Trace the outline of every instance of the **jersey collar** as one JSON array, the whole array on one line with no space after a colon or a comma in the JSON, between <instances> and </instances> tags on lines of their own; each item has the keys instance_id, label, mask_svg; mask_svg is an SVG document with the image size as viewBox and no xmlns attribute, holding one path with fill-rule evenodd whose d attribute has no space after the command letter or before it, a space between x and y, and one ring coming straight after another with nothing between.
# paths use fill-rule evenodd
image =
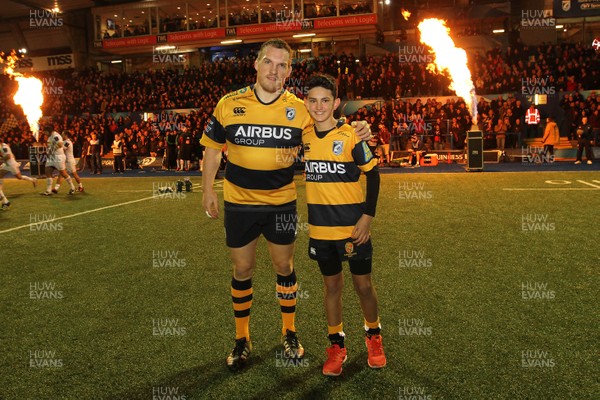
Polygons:
<instances>
[{"instance_id":1,"label":"jersey collar","mask_svg":"<svg viewBox=\"0 0 600 400\"><path fill-rule=\"evenodd\" d=\"M274 103L280 99L282 94L286 91L286 89L282 89L279 95L272 101L267 103L262 101L258 95L255 90L255 84L251 84L250 87L254 94L254 95L259 102L264 105L269 105Z\"/></svg>"}]
</instances>

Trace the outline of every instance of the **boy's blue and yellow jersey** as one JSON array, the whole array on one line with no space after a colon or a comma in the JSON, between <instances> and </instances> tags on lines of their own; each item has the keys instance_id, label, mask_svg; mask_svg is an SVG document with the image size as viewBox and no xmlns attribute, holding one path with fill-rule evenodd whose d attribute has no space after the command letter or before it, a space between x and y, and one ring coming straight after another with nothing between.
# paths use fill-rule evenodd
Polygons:
<instances>
[{"instance_id":1,"label":"boy's blue and yellow jersey","mask_svg":"<svg viewBox=\"0 0 600 400\"><path fill-rule=\"evenodd\" d=\"M293 179L297 151L301 143L303 130L310 126L311 119L302 101L286 90L273 102L268 104L262 103L256 96L252 85L226 95L218 103L200 141L202 145L220 150L226 143L228 154L224 185L224 193L225 207L240 210L265 210L269 207L282 207L295 204L296 191Z\"/></svg>"},{"instance_id":2,"label":"boy's blue and yellow jersey","mask_svg":"<svg viewBox=\"0 0 600 400\"><path fill-rule=\"evenodd\" d=\"M340 240L350 238L355 225L363 214L365 203L365 199L359 179L361 171L367 172L377 166L378 162L369 149L366 142L360 140L354 133L354 129L347 124L343 124L329 132L322 138L318 137L313 128L303 134L304 152L306 168L306 190L308 209L309 236L314 239L325 240Z\"/></svg>"}]
</instances>

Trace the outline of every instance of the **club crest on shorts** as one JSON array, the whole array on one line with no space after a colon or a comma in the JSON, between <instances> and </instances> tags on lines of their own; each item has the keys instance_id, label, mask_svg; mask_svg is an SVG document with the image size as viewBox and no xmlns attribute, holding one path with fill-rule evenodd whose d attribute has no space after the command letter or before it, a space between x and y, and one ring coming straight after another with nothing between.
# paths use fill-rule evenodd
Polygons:
<instances>
[{"instance_id":1,"label":"club crest on shorts","mask_svg":"<svg viewBox=\"0 0 600 400\"><path fill-rule=\"evenodd\" d=\"M296 109L291 107L286 107L286 115L287 119L291 121L292 120L295 118L296 114Z\"/></svg>"},{"instance_id":2,"label":"club crest on shorts","mask_svg":"<svg viewBox=\"0 0 600 400\"><path fill-rule=\"evenodd\" d=\"M351 255L353 255L352 254L354 250L354 246L352 242L346 242L345 244L345 248L346 256Z\"/></svg>"},{"instance_id":3,"label":"club crest on shorts","mask_svg":"<svg viewBox=\"0 0 600 400\"><path fill-rule=\"evenodd\" d=\"M342 154L343 148L343 141L335 140L334 142L333 140L333 145L332 150L334 155L338 155Z\"/></svg>"}]
</instances>

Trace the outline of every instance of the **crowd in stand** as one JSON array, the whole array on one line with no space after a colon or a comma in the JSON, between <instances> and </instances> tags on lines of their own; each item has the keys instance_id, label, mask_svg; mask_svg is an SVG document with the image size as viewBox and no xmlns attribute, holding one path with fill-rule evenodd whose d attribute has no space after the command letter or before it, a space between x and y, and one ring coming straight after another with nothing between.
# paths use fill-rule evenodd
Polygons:
<instances>
[{"instance_id":1,"label":"crowd in stand","mask_svg":"<svg viewBox=\"0 0 600 400\"><path fill-rule=\"evenodd\" d=\"M176 151L181 137L184 132L194 136L194 143L198 143L203 130L212 112L212 107L200 112L193 111L186 115L169 112L165 112L154 115L146 121L142 120L135 120L129 117L121 117L116 119L109 115L103 114L89 116L44 120L40 125L40 131L39 142L45 143L49 132L55 130L59 132L69 130L73 139L73 149L76 157L89 155L90 140L94 134L100 141L101 151L103 155L109 153L116 134L123 133L124 155L128 168L137 168L137 157L159 157L164 156L169 158L166 168L175 168ZM26 123L4 135L4 141L9 144L17 158L27 158L28 148L35 140L31 134L20 135L17 130L26 128ZM195 148L192 152L201 159L199 149Z\"/></svg>"},{"instance_id":2,"label":"crowd in stand","mask_svg":"<svg viewBox=\"0 0 600 400\"><path fill-rule=\"evenodd\" d=\"M183 116L171 130L178 133L180 122L190 125L194 134L199 134L220 97L229 92L255 82L255 71L253 65L255 54L244 57L227 59L204 63L199 68L167 69L130 73L104 74L91 69L50 71L36 75L53 78L53 85L60 88L56 95L46 94L43 109L42 131L51 129L72 131L78 156L92 132L98 133L108 154L115 133L124 132L129 153L145 156L154 153L160 154L168 135L167 121L137 121L126 118L113 118L109 114L155 112L180 108L190 108L200 110L190 116ZM462 146L465 131L472 125L463 102L448 101L444 105L429 99L411 104L398 100L403 97L419 97L452 95L447 77L427 72L425 64L400 62L397 54L360 58L358 63L355 56L342 54L297 62L288 83L288 89L301 97L305 91L303 84L313 72L326 72L339 78L339 97L346 99L380 98L389 102L382 108L362 109L351 118L368 118L377 132L381 123L391 132L422 130L431 135L432 147L438 146L433 132L440 130L442 145ZM600 88L600 57L584 46L575 44L511 47L503 52L495 48L484 54L474 54L469 65L479 94L521 92L523 84L543 84L553 88L556 93L571 92L562 102L570 130L579 123L583 115L590 115L590 123L598 130L598 97L590 96L584 100L576 91ZM0 76L0 129L18 158L27 158L27 148L33 140L21 110L10 98L16 89L16 83L5 76ZM480 129L490 133L497 132L498 121L504 123L498 129L507 132L518 132L527 106L514 98L503 100L499 98L489 103L481 99L478 107ZM511 138L507 137L506 147L515 146Z\"/></svg>"},{"instance_id":3,"label":"crowd in stand","mask_svg":"<svg viewBox=\"0 0 600 400\"><path fill-rule=\"evenodd\" d=\"M270 23L277 22L288 23L309 19L337 16L337 8L334 2L324 2L320 3L305 3L304 8L304 15L302 16L298 5L294 6L294 11L288 10L277 10L271 7L260 10L260 23ZM217 18L200 19L196 21L177 15L169 15L160 18L159 33L184 31L191 30L214 28L218 27ZM145 35L150 34L149 23L145 20L142 24L134 25L127 25L123 28L117 24L109 29L103 31L102 36L105 39ZM259 23L259 13L257 9L252 9L240 6L239 9L229 13L228 26L235 26ZM367 2L358 2L354 3L345 3L340 6L340 16L368 13L372 13L372 5ZM220 19L221 27L226 26L225 18L222 14ZM154 28L156 23L152 22Z\"/></svg>"}]
</instances>

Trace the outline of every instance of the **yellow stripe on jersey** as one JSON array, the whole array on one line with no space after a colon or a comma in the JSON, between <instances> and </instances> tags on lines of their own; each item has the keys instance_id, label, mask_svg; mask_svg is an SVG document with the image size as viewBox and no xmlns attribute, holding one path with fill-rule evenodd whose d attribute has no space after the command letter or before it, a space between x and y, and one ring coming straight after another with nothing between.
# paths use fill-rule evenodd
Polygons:
<instances>
[{"instance_id":1,"label":"yellow stripe on jersey","mask_svg":"<svg viewBox=\"0 0 600 400\"><path fill-rule=\"evenodd\" d=\"M362 191L357 191L352 181L348 183L341 184L335 183L322 183L319 185L306 185L307 198L310 198L312 203L317 204L334 204L339 198L343 198L349 204L361 203L365 200ZM331 185L332 190L327 186Z\"/></svg>"},{"instance_id":2,"label":"yellow stripe on jersey","mask_svg":"<svg viewBox=\"0 0 600 400\"><path fill-rule=\"evenodd\" d=\"M200 142L204 146L219 149L227 143L228 159L225 177L224 193L225 201L239 207L260 205L269 206L285 205L296 200L296 193L293 181L293 167L304 130L310 125L311 119L302 101L285 90L279 98L269 104L262 103L256 96L252 87L250 86L224 96L217 105Z\"/></svg>"},{"instance_id":3,"label":"yellow stripe on jersey","mask_svg":"<svg viewBox=\"0 0 600 400\"><path fill-rule=\"evenodd\" d=\"M353 129L346 124L327 133L325 137L319 139L313 128L302 135L305 148L306 174L306 187L308 210L309 236L314 239L329 240L340 240L350 237L356 223L363 213L364 205L364 195L359 180L361 171L368 172L377 165L377 161L368 148L354 133Z\"/></svg>"},{"instance_id":4,"label":"yellow stripe on jersey","mask_svg":"<svg viewBox=\"0 0 600 400\"><path fill-rule=\"evenodd\" d=\"M223 144L215 141L206 135L203 135L200 142L203 146L215 149L220 150L223 148Z\"/></svg>"},{"instance_id":5,"label":"yellow stripe on jersey","mask_svg":"<svg viewBox=\"0 0 600 400\"><path fill-rule=\"evenodd\" d=\"M224 184L224 199L226 203L231 203L235 205L262 206L284 205L296 199L296 189L294 184L292 183L280 188L268 190L258 190L260 189L249 190L240 187L225 179Z\"/></svg>"},{"instance_id":6,"label":"yellow stripe on jersey","mask_svg":"<svg viewBox=\"0 0 600 400\"><path fill-rule=\"evenodd\" d=\"M347 239L351 236L352 230L345 226L333 227L316 225L308 224L309 236L314 239L325 240L342 240Z\"/></svg>"},{"instance_id":7,"label":"yellow stripe on jersey","mask_svg":"<svg viewBox=\"0 0 600 400\"><path fill-rule=\"evenodd\" d=\"M269 171L292 167L297 159L298 147L292 148L263 148L260 152L254 151L248 151L247 147L234 144L228 143L228 159L236 159L235 164L244 168L265 171Z\"/></svg>"}]
</instances>

